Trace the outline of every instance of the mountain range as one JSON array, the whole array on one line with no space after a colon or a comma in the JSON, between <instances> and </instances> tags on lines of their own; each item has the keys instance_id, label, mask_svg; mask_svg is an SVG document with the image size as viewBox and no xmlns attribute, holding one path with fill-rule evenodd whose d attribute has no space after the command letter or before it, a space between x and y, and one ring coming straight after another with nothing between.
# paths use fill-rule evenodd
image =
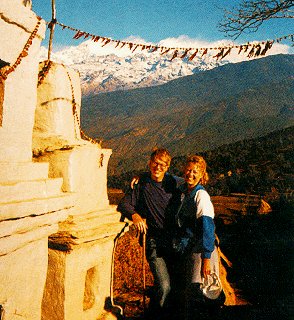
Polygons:
<instances>
[{"instance_id":1,"label":"mountain range","mask_svg":"<svg viewBox=\"0 0 294 320\"><path fill-rule=\"evenodd\" d=\"M212 149L225 144L261 136L274 131L292 126L294 122L294 111L293 107L294 95L293 85L294 55L275 55L260 59L233 64L227 64L205 71L173 80L158 86L90 95L86 96L82 99L82 110L81 117L83 130L92 137L104 140L103 146L113 149L113 155L110 164L110 173L127 169L136 160L139 165L144 165L146 158L154 146L166 146L175 156Z\"/></svg>"},{"instance_id":2,"label":"mountain range","mask_svg":"<svg viewBox=\"0 0 294 320\"><path fill-rule=\"evenodd\" d=\"M59 62L71 67L80 73L82 91L83 95L88 95L120 90L126 90L136 88L160 85L177 78L212 69L221 65L228 63L227 59L223 61L218 61L209 54L201 58L197 56L191 61L187 59L176 59L172 60L172 54L168 54L162 55L158 52L149 53L140 51L132 53L129 49L125 48L114 51L107 50L107 46L103 48L98 44L88 39L77 46L68 47L53 53L51 59L56 62ZM47 51L43 46L40 56L40 60L47 60Z\"/></svg>"}]
</instances>

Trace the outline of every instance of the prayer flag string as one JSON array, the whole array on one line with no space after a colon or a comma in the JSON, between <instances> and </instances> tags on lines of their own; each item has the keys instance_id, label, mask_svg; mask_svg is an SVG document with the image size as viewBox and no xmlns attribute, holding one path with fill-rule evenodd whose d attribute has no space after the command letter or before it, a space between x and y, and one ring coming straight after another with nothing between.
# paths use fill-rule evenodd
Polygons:
<instances>
[{"instance_id":1,"label":"prayer flag string","mask_svg":"<svg viewBox=\"0 0 294 320\"><path fill-rule=\"evenodd\" d=\"M13 65L8 64L8 65L0 70L0 77L4 80L6 80L9 74L15 70L21 63L23 59L24 58L28 56L28 52L33 42L33 41L37 34L41 23L41 18L39 17L37 17L37 23L34 29L30 35L22 51L17 58Z\"/></svg>"},{"instance_id":2,"label":"prayer flag string","mask_svg":"<svg viewBox=\"0 0 294 320\"><path fill-rule=\"evenodd\" d=\"M233 49L238 49L238 54L242 53L246 53L248 58L264 56L268 50L270 50L274 43L279 43L285 40L289 39L294 43L294 34L285 35L276 39L258 42L249 42L245 44L237 45L229 45L213 47L188 48L178 47L170 47L132 42L120 40L115 40L108 37L93 34L68 26L56 21L57 25L61 26L63 30L68 29L75 32L73 39L88 38L95 42L100 42L103 47L109 44L115 44L115 48L120 49L126 46L133 52L141 47L141 51L146 50L151 53L153 52L160 51L161 56L172 52L172 60L176 58L184 59L186 56L189 61L192 61L198 54L200 58L212 51L218 51L213 57L219 60L224 58L231 53Z\"/></svg>"}]
</instances>

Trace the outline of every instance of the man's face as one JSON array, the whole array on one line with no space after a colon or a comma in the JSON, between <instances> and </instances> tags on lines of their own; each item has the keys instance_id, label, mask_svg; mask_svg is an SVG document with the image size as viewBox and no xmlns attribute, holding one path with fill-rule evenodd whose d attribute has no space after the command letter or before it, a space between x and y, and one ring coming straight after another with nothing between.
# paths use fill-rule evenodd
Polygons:
<instances>
[{"instance_id":1,"label":"man's face","mask_svg":"<svg viewBox=\"0 0 294 320\"><path fill-rule=\"evenodd\" d=\"M155 181L159 182L163 180L165 173L167 172L169 167L167 162L165 158L161 157L158 157L154 159L149 161L149 166L151 174L151 178Z\"/></svg>"}]
</instances>

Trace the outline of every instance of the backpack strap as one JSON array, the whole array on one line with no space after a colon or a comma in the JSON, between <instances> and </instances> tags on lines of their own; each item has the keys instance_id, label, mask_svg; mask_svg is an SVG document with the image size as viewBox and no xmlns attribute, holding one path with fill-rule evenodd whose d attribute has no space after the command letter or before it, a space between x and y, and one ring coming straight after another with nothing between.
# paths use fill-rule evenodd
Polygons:
<instances>
[{"instance_id":1,"label":"backpack strap","mask_svg":"<svg viewBox=\"0 0 294 320\"><path fill-rule=\"evenodd\" d=\"M192 191L190 194L191 199L193 197L195 201L195 199L196 193L200 190L205 190L205 188L200 184L198 184Z\"/></svg>"}]
</instances>

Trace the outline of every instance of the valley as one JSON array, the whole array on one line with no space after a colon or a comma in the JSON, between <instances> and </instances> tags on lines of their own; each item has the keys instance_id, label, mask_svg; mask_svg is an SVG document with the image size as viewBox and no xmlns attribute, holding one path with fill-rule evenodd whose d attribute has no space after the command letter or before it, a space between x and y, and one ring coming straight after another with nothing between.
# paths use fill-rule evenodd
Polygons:
<instances>
[{"instance_id":1,"label":"valley","mask_svg":"<svg viewBox=\"0 0 294 320\"><path fill-rule=\"evenodd\" d=\"M206 71L174 80L159 86L85 96L82 101L81 117L83 130L92 137L103 141L103 146L112 149L113 153L109 165L109 175L118 175L132 168L137 170L145 167L146 160L152 148L159 146L167 147L174 156L211 150L222 145L244 140L256 138L294 125L294 111L293 107L294 95L293 83L294 65L294 55L276 55L260 59L233 64L228 64Z\"/></svg>"}]
</instances>

